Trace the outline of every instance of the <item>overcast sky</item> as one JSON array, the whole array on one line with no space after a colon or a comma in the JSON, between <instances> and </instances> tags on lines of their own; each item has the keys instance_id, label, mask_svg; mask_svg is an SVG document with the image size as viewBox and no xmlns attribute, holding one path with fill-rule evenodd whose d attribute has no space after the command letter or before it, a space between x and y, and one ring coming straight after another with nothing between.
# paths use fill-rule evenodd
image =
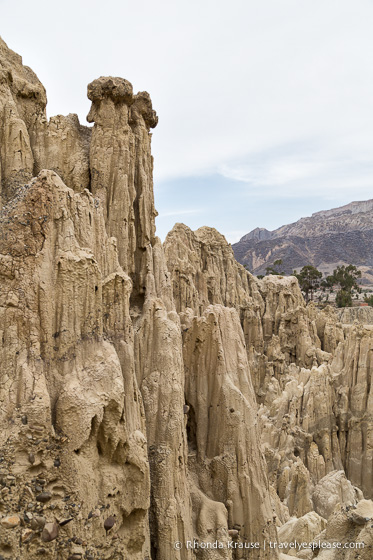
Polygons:
<instances>
[{"instance_id":1,"label":"overcast sky","mask_svg":"<svg viewBox=\"0 0 373 560\"><path fill-rule=\"evenodd\" d=\"M373 197L373 0L140 0L72 1L54 2L43 0L0 0L0 34L10 47L23 56L24 63L32 67L48 91L48 116L77 112L83 125L90 106L85 92L87 84L100 75L121 76L131 81L136 91L148 90L160 119L153 135L153 154L155 158L155 198L158 211L157 232L163 238L175 222L182 221L194 229L203 225L216 226L232 243L257 226L273 229L319 210Z\"/></svg>"}]
</instances>

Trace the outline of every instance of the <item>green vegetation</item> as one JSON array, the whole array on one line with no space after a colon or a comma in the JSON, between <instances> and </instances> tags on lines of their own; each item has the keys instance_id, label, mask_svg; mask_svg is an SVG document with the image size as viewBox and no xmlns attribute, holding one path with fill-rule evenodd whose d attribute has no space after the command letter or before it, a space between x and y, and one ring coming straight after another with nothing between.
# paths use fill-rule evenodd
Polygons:
<instances>
[{"instance_id":1,"label":"green vegetation","mask_svg":"<svg viewBox=\"0 0 373 560\"><path fill-rule=\"evenodd\" d=\"M266 268L266 275L282 275L286 274L284 272L279 270L279 266L280 268L282 264L282 259L279 259L274 261L273 265Z\"/></svg>"},{"instance_id":2,"label":"green vegetation","mask_svg":"<svg viewBox=\"0 0 373 560\"><path fill-rule=\"evenodd\" d=\"M358 294L362 293L362 289L358 284L358 279L361 278L361 272L354 264L337 266L334 270L332 274L322 280L322 272L312 265L306 265L298 272L294 270L293 275L297 278L301 290L304 295L306 302L313 301L316 292L319 290L326 295L318 294L317 300L320 305L326 305L329 301L330 295L336 292L335 303L336 307L347 307L353 305L353 298L359 300ZM266 268L266 275L285 276L282 259L278 259L271 265ZM364 301L373 307L373 295L365 296ZM257 275L260 280L264 275ZM329 302L333 304L333 300Z\"/></svg>"},{"instance_id":3,"label":"green vegetation","mask_svg":"<svg viewBox=\"0 0 373 560\"><path fill-rule=\"evenodd\" d=\"M298 280L300 288L305 295L306 303L313 300L313 294L320 286L322 274L319 270L311 265L305 265L298 274L294 270L294 274Z\"/></svg>"},{"instance_id":4,"label":"green vegetation","mask_svg":"<svg viewBox=\"0 0 373 560\"><path fill-rule=\"evenodd\" d=\"M352 306L352 290L355 289L359 290L357 279L361 277L361 271L357 269L357 267L353 265L346 266L342 265L337 267L333 272L333 274L327 277L325 281L328 287L331 287L337 285L339 289L336 295L336 303L337 307L343 307Z\"/></svg>"},{"instance_id":5,"label":"green vegetation","mask_svg":"<svg viewBox=\"0 0 373 560\"><path fill-rule=\"evenodd\" d=\"M352 299L351 292L342 289L337 292L335 301L338 308L347 307L351 307L352 305Z\"/></svg>"}]
</instances>

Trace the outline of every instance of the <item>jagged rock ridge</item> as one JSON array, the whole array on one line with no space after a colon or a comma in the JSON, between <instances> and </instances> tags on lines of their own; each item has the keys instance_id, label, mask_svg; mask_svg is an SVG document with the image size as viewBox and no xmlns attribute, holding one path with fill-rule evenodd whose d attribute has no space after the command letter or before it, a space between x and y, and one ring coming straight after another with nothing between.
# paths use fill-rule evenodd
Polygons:
<instances>
[{"instance_id":1,"label":"jagged rock ridge","mask_svg":"<svg viewBox=\"0 0 373 560\"><path fill-rule=\"evenodd\" d=\"M372 280L373 254L372 250L373 232L373 200L354 202L338 208L314 213L311 217L303 218L292 224L283 226L273 231L269 231L263 228L257 228L242 237L240 241L233 245L235 256L240 263L248 266L249 270L256 274L264 274L266 267L272 265L275 260L282 259L284 272L291 274L294 269L298 269L308 264L312 264L324 272L330 273L338 264L354 264L361 267L367 280Z\"/></svg>"},{"instance_id":2,"label":"jagged rock ridge","mask_svg":"<svg viewBox=\"0 0 373 560\"><path fill-rule=\"evenodd\" d=\"M372 538L362 513L369 514L371 491L371 371L372 329L356 324L343 328L330 309L320 313L313 307L306 308L295 278L269 277L259 282L235 261L232 249L215 229L202 228L195 233L180 223L170 232L163 247L155 235L150 128L158 123L148 93L133 94L131 83L121 78L102 77L88 85L93 129L82 127L75 115L45 119L45 89L17 55L0 42L0 146L2 211L0 221L0 354L0 493L0 553L4 558L76 560L81 558L177 560L206 559L278 559L278 549L263 544L285 542L293 533L310 537L340 534L340 518L355 538ZM186 548L187 541L224 543L224 549ZM231 540L238 544L259 542L259 549L227 548ZM359 558L370 559L368 547ZM357 514L348 513L357 504Z\"/></svg>"}]
</instances>

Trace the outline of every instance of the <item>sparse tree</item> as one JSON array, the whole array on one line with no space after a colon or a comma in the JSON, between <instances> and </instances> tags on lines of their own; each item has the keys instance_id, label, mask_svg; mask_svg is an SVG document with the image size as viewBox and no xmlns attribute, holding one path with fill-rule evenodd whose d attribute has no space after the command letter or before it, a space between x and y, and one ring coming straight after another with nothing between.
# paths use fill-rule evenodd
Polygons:
<instances>
[{"instance_id":1,"label":"sparse tree","mask_svg":"<svg viewBox=\"0 0 373 560\"><path fill-rule=\"evenodd\" d=\"M324 290L327 289L332 293L333 291L333 277L331 276L326 276L324 280L322 280L321 285L321 286Z\"/></svg>"},{"instance_id":2,"label":"sparse tree","mask_svg":"<svg viewBox=\"0 0 373 560\"><path fill-rule=\"evenodd\" d=\"M338 308L345 307L351 307L352 305L352 298L351 293L352 292L341 289L337 292L336 297L336 305Z\"/></svg>"},{"instance_id":3,"label":"sparse tree","mask_svg":"<svg viewBox=\"0 0 373 560\"><path fill-rule=\"evenodd\" d=\"M339 289L336 295L336 303L337 307L345 307L352 306L352 289L359 289L357 281L361 276L361 272L355 265L351 265L345 266L346 265L339 266L334 270L332 275L326 278L326 282L331 286L338 285Z\"/></svg>"},{"instance_id":4,"label":"sparse tree","mask_svg":"<svg viewBox=\"0 0 373 560\"><path fill-rule=\"evenodd\" d=\"M282 271L281 273L279 269L281 267L282 263L282 259L278 259L274 261L273 265L270 266L266 268L266 275L282 275L286 274Z\"/></svg>"},{"instance_id":5,"label":"sparse tree","mask_svg":"<svg viewBox=\"0 0 373 560\"><path fill-rule=\"evenodd\" d=\"M298 274L294 274L298 280L301 290L305 294L305 298L307 303L313 300L313 294L316 289L320 286L320 282L322 277L322 273L316 268L311 265L305 265Z\"/></svg>"}]
</instances>

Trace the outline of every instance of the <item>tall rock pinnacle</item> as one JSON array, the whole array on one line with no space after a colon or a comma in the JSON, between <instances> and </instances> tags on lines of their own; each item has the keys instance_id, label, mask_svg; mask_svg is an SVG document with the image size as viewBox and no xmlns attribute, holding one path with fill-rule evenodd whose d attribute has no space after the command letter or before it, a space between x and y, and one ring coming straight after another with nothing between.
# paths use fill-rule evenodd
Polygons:
<instances>
[{"instance_id":1,"label":"tall rock pinnacle","mask_svg":"<svg viewBox=\"0 0 373 560\"><path fill-rule=\"evenodd\" d=\"M144 253L148 245L154 244L155 232L155 215L152 174L153 164L151 153L151 136L148 131L157 125L158 119L152 107L150 97L146 92L133 95L132 85L126 80L120 78L102 77L88 85L88 96L93 104L86 120L94 123L90 148L91 192L102 202L108 234L117 239L120 264L133 279L136 291L140 294L144 291L146 271Z\"/></svg>"}]
</instances>

